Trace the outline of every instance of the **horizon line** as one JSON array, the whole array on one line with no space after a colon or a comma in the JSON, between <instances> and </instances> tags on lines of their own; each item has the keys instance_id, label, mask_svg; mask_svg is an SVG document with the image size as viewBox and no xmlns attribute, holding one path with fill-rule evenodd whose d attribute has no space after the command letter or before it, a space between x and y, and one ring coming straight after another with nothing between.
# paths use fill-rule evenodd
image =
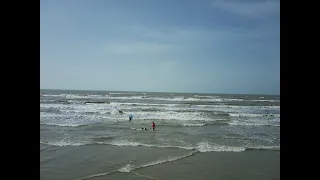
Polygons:
<instances>
[{"instance_id":1,"label":"horizon line","mask_svg":"<svg viewBox=\"0 0 320 180\"><path fill-rule=\"evenodd\" d=\"M109 92L136 92L155 93L168 93L185 94L213 94L230 95L255 95L272 96L280 96L280 94L257 94L239 93L215 93L211 92L206 93L194 92L178 92L160 91L139 91L131 91L125 90L127 91L121 90L98 90L80 89L52 89L40 88L40 90L54 90L71 91L92 91Z\"/></svg>"}]
</instances>

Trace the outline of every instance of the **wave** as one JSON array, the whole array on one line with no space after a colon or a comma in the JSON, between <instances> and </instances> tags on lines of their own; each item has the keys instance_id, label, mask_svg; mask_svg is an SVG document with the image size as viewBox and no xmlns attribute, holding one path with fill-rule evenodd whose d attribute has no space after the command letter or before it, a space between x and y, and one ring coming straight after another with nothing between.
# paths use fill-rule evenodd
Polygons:
<instances>
[{"instance_id":1,"label":"wave","mask_svg":"<svg viewBox=\"0 0 320 180\"><path fill-rule=\"evenodd\" d=\"M127 163L127 165L123 167L118 170L120 172L129 172L134 169L134 165L133 165L129 163L128 165Z\"/></svg>"},{"instance_id":2,"label":"wave","mask_svg":"<svg viewBox=\"0 0 320 180\"><path fill-rule=\"evenodd\" d=\"M259 123L250 122L228 122L229 125L238 126L267 126L280 127L280 125L276 124Z\"/></svg>"},{"instance_id":3,"label":"wave","mask_svg":"<svg viewBox=\"0 0 320 180\"><path fill-rule=\"evenodd\" d=\"M61 95L49 94L40 94L40 96L47 97L61 97Z\"/></svg>"},{"instance_id":4,"label":"wave","mask_svg":"<svg viewBox=\"0 0 320 180\"><path fill-rule=\"evenodd\" d=\"M140 100L144 99L149 100L171 101L203 101L216 102L220 102L223 100L219 98L213 99L214 98L206 99L200 98L186 97L182 96L170 97L164 97L166 98L160 97L149 97L145 95L143 96L135 96L135 94L132 95L134 96L111 96L116 94L104 95L89 95L69 94L61 94L59 95L44 95L42 96L53 97L62 97L68 99L107 99L126 100L136 99ZM116 95L120 95L122 94L118 94Z\"/></svg>"},{"instance_id":5,"label":"wave","mask_svg":"<svg viewBox=\"0 0 320 180\"><path fill-rule=\"evenodd\" d=\"M223 101L222 99L218 98L214 99L212 98L208 99L188 97L179 96L173 97L155 97L143 96L139 96L121 97L117 97L111 96L113 97L108 97L109 99L126 100L136 99L141 100L153 100L164 101L181 102L193 102L197 101L204 102L219 102Z\"/></svg>"},{"instance_id":6,"label":"wave","mask_svg":"<svg viewBox=\"0 0 320 180\"><path fill-rule=\"evenodd\" d=\"M175 127L173 126L195 127L211 126L220 125L243 126L267 126L280 127L279 121L275 120L271 121L256 120L248 121L232 121L225 119L205 118L193 117L187 117L181 116L180 118L172 116L173 117L160 117L162 116L156 117L157 116L141 117L135 118L131 121L136 124L145 125L152 121L157 122L163 126ZM93 114L89 115L81 116L66 116L68 115L63 116L55 114L51 115L45 114L47 116L42 116L41 119L40 124L53 126L66 127L74 127L91 126L98 123L103 123L110 124L127 122L127 119L122 118L120 119L116 117L110 116L112 117L102 116L94 116Z\"/></svg>"},{"instance_id":7,"label":"wave","mask_svg":"<svg viewBox=\"0 0 320 180\"><path fill-rule=\"evenodd\" d=\"M41 103L46 104L86 104L86 102L77 100L45 100L41 99L40 101L40 105Z\"/></svg>"},{"instance_id":8,"label":"wave","mask_svg":"<svg viewBox=\"0 0 320 180\"><path fill-rule=\"evenodd\" d=\"M61 140L63 141L58 141L46 142L40 141L40 144L44 144L54 146L64 147L65 146L79 146L86 145L86 143L74 142L67 141Z\"/></svg>"},{"instance_id":9,"label":"wave","mask_svg":"<svg viewBox=\"0 0 320 180\"><path fill-rule=\"evenodd\" d=\"M131 146L136 147L141 146L145 147L164 148L175 148L189 150L193 150L195 151L204 153L205 152L242 152L248 150L280 150L280 146L257 146L245 147L241 147L222 145L212 143L204 141L201 142L195 145L181 146L166 145L146 144L144 143L125 140L114 140L110 142L105 142L105 140L97 142L74 142L63 140L59 141L46 142L40 141L41 144L44 144L54 146L61 146L59 147L68 146L72 146L93 145L102 145L123 146Z\"/></svg>"},{"instance_id":10,"label":"wave","mask_svg":"<svg viewBox=\"0 0 320 180\"><path fill-rule=\"evenodd\" d=\"M119 169L119 172L130 172L137 169L144 168L161 164L169 162L175 161L186 158L193 155L197 153L197 151L193 151L193 152L186 154L186 155L174 157L170 156L163 158L161 158L155 161L138 166L135 166L130 163L123 167Z\"/></svg>"},{"instance_id":11,"label":"wave","mask_svg":"<svg viewBox=\"0 0 320 180\"><path fill-rule=\"evenodd\" d=\"M119 95L123 93L111 93L111 92L108 94L113 95Z\"/></svg>"},{"instance_id":12,"label":"wave","mask_svg":"<svg viewBox=\"0 0 320 180\"><path fill-rule=\"evenodd\" d=\"M76 114L71 116L70 115L60 114L50 114L42 112L40 114L40 124L47 125L55 126L68 127L76 127L89 125L93 125L99 123L104 122L104 116L92 115L93 114L79 115ZM116 122L116 120L108 120L111 122Z\"/></svg>"},{"instance_id":13,"label":"wave","mask_svg":"<svg viewBox=\"0 0 320 180\"><path fill-rule=\"evenodd\" d=\"M183 124L183 126L188 126L195 127L204 126L207 124L203 123L198 123L200 124Z\"/></svg>"},{"instance_id":14,"label":"wave","mask_svg":"<svg viewBox=\"0 0 320 180\"><path fill-rule=\"evenodd\" d=\"M151 121L155 121L155 122L165 126L192 126L199 127L203 126L220 125L235 125L258 126L275 126L280 127L279 123L281 118L277 117L265 117L261 114L238 114L232 115L241 118L238 120L233 118L232 122L226 113L226 115L216 112L189 112L161 111L141 111L139 112L133 113L133 118L132 122L136 124L147 124ZM84 111L79 108L76 110L68 110L53 108L49 108L47 109L41 109L40 115L41 119L40 123L42 124L59 126L72 127L76 127L84 125L89 125L104 122L102 123L112 124L120 122L128 122L128 114L120 114L116 109L110 112L106 112L105 110L91 108ZM241 119L242 115L247 115L243 117L251 117L249 118L242 118ZM51 114L52 111L56 114Z\"/></svg>"},{"instance_id":15,"label":"wave","mask_svg":"<svg viewBox=\"0 0 320 180\"><path fill-rule=\"evenodd\" d=\"M142 177L146 177L149 179L157 179L152 177L151 177L134 172L132 171L135 170L148 167L157 165L174 161L180 160L191 156L197 153L197 151L195 151L182 156L171 157L173 156L163 157L155 161L150 162L145 164L139 165L135 165L130 162L126 165L122 167L117 170L104 173L100 173L87 176L79 179L80 180L88 179L96 177L99 177L107 175L118 172L130 173L130 172L137 175Z\"/></svg>"},{"instance_id":16,"label":"wave","mask_svg":"<svg viewBox=\"0 0 320 180\"><path fill-rule=\"evenodd\" d=\"M199 152L241 152L247 150L243 147L238 147L230 146L218 145L207 142L201 142L197 144L197 150L199 150Z\"/></svg>"},{"instance_id":17,"label":"wave","mask_svg":"<svg viewBox=\"0 0 320 180\"><path fill-rule=\"evenodd\" d=\"M158 109L160 111L214 111L219 111L227 113L233 113L232 115L236 116L240 116L237 114L244 116L252 114L258 114L256 115L251 115L254 116L280 116L280 106L244 106L212 105L207 105L185 104L154 104L140 103L142 104L136 103L123 103L119 104L114 104L114 106L125 106L122 108L130 108L135 105L135 108L143 109L154 108Z\"/></svg>"},{"instance_id":18,"label":"wave","mask_svg":"<svg viewBox=\"0 0 320 180\"><path fill-rule=\"evenodd\" d=\"M91 94L93 95L81 94L62 94L56 95L53 94L49 95L41 95L44 97L60 97L68 99L91 99L89 98L94 99L102 99L106 97L111 97L108 95L95 95Z\"/></svg>"},{"instance_id":19,"label":"wave","mask_svg":"<svg viewBox=\"0 0 320 180\"><path fill-rule=\"evenodd\" d=\"M232 99L231 99L226 98L222 100L226 101L246 101L243 99Z\"/></svg>"},{"instance_id":20,"label":"wave","mask_svg":"<svg viewBox=\"0 0 320 180\"><path fill-rule=\"evenodd\" d=\"M280 102L280 100L263 100L259 99L261 100L249 100L247 101L260 102Z\"/></svg>"},{"instance_id":21,"label":"wave","mask_svg":"<svg viewBox=\"0 0 320 180\"><path fill-rule=\"evenodd\" d=\"M168 107L175 106L181 106L185 104L161 104L145 103L132 103L116 102L110 102L110 105L119 106L170 106Z\"/></svg>"},{"instance_id":22,"label":"wave","mask_svg":"<svg viewBox=\"0 0 320 180\"><path fill-rule=\"evenodd\" d=\"M141 93L129 93L121 92L123 93L117 92L111 92L108 94L113 95L132 95L139 94ZM147 93L143 93L141 94L146 94Z\"/></svg>"},{"instance_id":23,"label":"wave","mask_svg":"<svg viewBox=\"0 0 320 180\"><path fill-rule=\"evenodd\" d=\"M197 95L192 96L195 98L202 99L220 99L220 96L211 96Z\"/></svg>"},{"instance_id":24,"label":"wave","mask_svg":"<svg viewBox=\"0 0 320 180\"><path fill-rule=\"evenodd\" d=\"M117 140L112 142L106 143L99 143L102 144L117 146L143 146L148 147L167 148L176 148L188 150L195 150L201 152L241 152L247 150L247 148L245 147L228 146L224 145L220 145L207 142L201 142L197 144L194 146L190 145L186 146L181 146L163 145L145 144L140 142L136 142L124 140ZM274 147L262 146L258 146L257 148L267 150L271 149ZM250 147L249 149L255 148L256 147Z\"/></svg>"},{"instance_id":25,"label":"wave","mask_svg":"<svg viewBox=\"0 0 320 180\"><path fill-rule=\"evenodd\" d=\"M220 102L241 101L262 102L280 102L280 100L264 99L260 98L258 99L248 100L241 98L222 98L219 96L209 96L193 95L192 97L178 96L173 96L172 98L172 95L165 97L154 96L150 97L151 96L147 96L146 97L147 93L125 93L111 92L108 94L103 95L87 94L57 94L59 95L53 94L40 94L41 97L59 97L67 99L103 99L124 100L144 100L142 99L149 100L170 101L175 101L182 102L186 101L193 102L199 101L200 102ZM128 95L126 96L120 96L122 95Z\"/></svg>"},{"instance_id":26,"label":"wave","mask_svg":"<svg viewBox=\"0 0 320 180\"><path fill-rule=\"evenodd\" d=\"M231 113L228 115L235 117L242 117L240 116L249 117L280 117L280 114L259 114L243 113Z\"/></svg>"},{"instance_id":27,"label":"wave","mask_svg":"<svg viewBox=\"0 0 320 180\"><path fill-rule=\"evenodd\" d=\"M52 107L62 109L66 109L72 111L73 109L78 111L76 113L80 112L84 113L87 111L102 113L105 113L111 110L122 110L125 112L139 111L141 110L146 111L150 110L155 111L164 111L187 112L197 112L201 111L208 112L215 112L213 111L219 112L230 113L231 116L249 116L253 117L262 116L271 116L280 117L280 106L238 106L216 105L206 105L184 104L168 104L130 103L120 103L110 102L108 105L108 102L100 102L102 101L92 103L88 103L81 101L75 101L69 100L68 102L64 101L65 102L58 102L58 104L52 103L41 103L39 108L48 108ZM81 105L68 105L70 104L83 104Z\"/></svg>"},{"instance_id":28,"label":"wave","mask_svg":"<svg viewBox=\"0 0 320 180\"><path fill-rule=\"evenodd\" d=\"M83 126L86 124L81 124L67 123L60 123L46 122L41 122L40 124L53 126L68 127L78 127Z\"/></svg>"},{"instance_id":29,"label":"wave","mask_svg":"<svg viewBox=\"0 0 320 180\"><path fill-rule=\"evenodd\" d=\"M256 147L247 147L246 150L270 150L279 151L280 150L280 146L258 146Z\"/></svg>"}]
</instances>

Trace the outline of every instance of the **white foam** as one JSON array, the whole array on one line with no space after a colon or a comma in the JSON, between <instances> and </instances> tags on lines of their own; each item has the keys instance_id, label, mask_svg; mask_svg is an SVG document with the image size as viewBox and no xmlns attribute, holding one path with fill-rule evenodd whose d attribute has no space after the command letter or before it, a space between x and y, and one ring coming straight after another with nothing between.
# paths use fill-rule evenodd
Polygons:
<instances>
[{"instance_id":1,"label":"white foam","mask_svg":"<svg viewBox=\"0 0 320 180\"><path fill-rule=\"evenodd\" d=\"M258 145L260 146L255 146L247 147L247 149L260 150L280 150L280 146L266 146Z\"/></svg>"},{"instance_id":2,"label":"white foam","mask_svg":"<svg viewBox=\"0 0 320 180\"><path fill-rule=\"evenodd\" d=\"M75 104L84 104L84 102L80 101L69 100L66 102L70 103Z\"/></svg>"},{"instance_id":3,"label":"white foam","mask_svg":"<svg viewBox=\"0 0 320 180\"><path fill-rule=\"evenodd\" d=\"M228 113L232 113L231 116L240 116L238 114L245 116L256 116L251 114L256 114L280 116L280 106L238 106L216 105L206 105L172 104L160 104L138 103L118 103L112 102L109 104L82 104L79 101L73 101L76 103L80 103L80 104L46 104L40 103L40 107L47 108L54 107L59 108L67 113L68 112L72 113L74 110L74 113L85 112L94 112L102 114L114 110L123 110L124 112L129 111L133 108L146 110L151 109L159 111L193 111L197 112L202 111L218 111Z\"/></svg>"},{"instance_id":4,"label":"white foam","mask_svg":"<svg viewBox=\"0 0 320 180\"><path fill-rule=\"evenodd\" d=\"M94 124L99 122L103 122L104 118L104 116L90 115L81 115L73 114L75 115L57 114L53 114L40 112L40 124L54 125L59 126L67 126L74 127L83 125ZM115 121L117 120L113 120L113 122Z\"/></svg>"},{"instance_id":5,"label":"white foam","mask_svg":"<svg viewBox=\"0 0 320 180\"><path fill-rule=\"evenodd\" d=\"M248 126L279 126L280 120L279 118L267 119L253 118L249 118L251 119L245 118L247 119L237 120L233 120L230 122L228 122L229 125L233 125Z\"/></svg>"},{"instance_id":6,"label":"white foam","mask_svg":"<svg viewBox=\"0 0 320 180\"><path fill-rule=\"evenodd\" d=\"M249 100L247 101L260 102L280 102L280 100Z\"/></svg>"},{"instance_id":7,"label":"white foam","mask_svg":"<svg viewBox=\"0 0 320 180\"><path fill-rule=\"evenodd\" d=\"M113 92L108 93L111 95L118 95L125 94L123 95L128 94L129 96L129 94L133 95L138 93L127 93L121 92L123 93ZM145 94L147 93L143 93L141 94Z\"/></svg>"},{"instance_id":8,"label":"white foam","mask_svg":"<svg viewBox=\"0 0 320 180\"><path fill-rule=\"evenodd\" d=\"M63 124L59 123L47 122L49 123L40 123L43 124L54 126L69 127L77 127L82 125L84 124L77 124L67 123Z\"/></svg>"},{"instance_id":9,"label":"white foam","mask_svg":"<svg viewBox=\"0 0 320 180\"><path fill-rule=\"evenodd\" d=\"M40 108L45 109L56 108L65 113L78 113L76 114L83 113L95 113L104 114L107 112L113 111L117 111L118 112L118 108L116 105L112 106L109 106L105 104L40 104ZM116 113L118 114L120 113Z\"/></svg>"},{"instance_id":10,"label":"white foam","mask_svg":"<svg viewBox=\"0 0 320 180\"><path fill-rule=\"evenodd\" d=\"M128 107L135 106L143 108L143 107L140 106L150 106L148 107L157 106L180 106L183 104L160 104L144 103L128 103L120 102L122 103L118 102L110 102L110 105L115 106L126 106Z\"/></svg>"},{"instance_id":11,"label":"white foam","mask_svg":"<svg viewBox=\"0 0 320 180\"><path fill-rule=\"evenodd\" d=\"M253 113L258 111L259 112L263 112L267 113L269 111L278 111L280 110L280 106L238 106L232 105L234 106L228 105L204 105L176 104L163 104L143 103L128 103L110 102L110 106L114 106L124 108L130 108L133 106L136 108L146 109L147 108L157 108L160 110L209 110L207 111L217 110L227 112L248 112Z\"/></svg>"},{"instance_id":12,"label":"white foam","mask_svg":"<svg viewBox=\"0 0 320 180\"><path fill-rule=\"evenodd\" d=\"M214 105L216 106L208 105L192 105L170 104L163 105L157 104L151 104L149 107L147 103L137 104L133 107L132 104L118 103L113 103L111 104L40 104L40 111L49 111L48 113L40 112L41 116L43 117L41 122L48 123L60 126L79 126L85 124L89 124L104 121L112 122L123 119L123 120L127 119L129 113L133 114L135 123L144 123L144 120L151 120L158 119L172 122L176 121L213 121L212 113L218 114L229 114L234 117L254 117L266 119L267 118L280 118L280 114L276 114L278 111L277 107L260 107L228 106ZM188 125L191 123L185 123L185 126L198 126L196 125ZM119 109L123 111L123 114L119 113ZM45 116L50 116L50 118L46 118ZM134 112L129 110L134 109ZM265 113L270 112L269 115ZM58 114L53 114L55 112ZM206 112L203 111L210 111Z\"/></svg>"},{"instance_id":13,"label":"white foam","mask_svg":"<svg viewBox=\"0 0 320 180\"><path fill-rule=\"evenodd\" d=\"M200 152L238 152L245 151L245 148L243 147L226 146L220 145L212 144L208 142L201 142L199 143L195 146L184 146L164 145L156 145L146 144L138 142L133 142L125 140L117 140L110 143L104 143L106 144L118 146L142 146L149 147L168 148L177 148L189 150L197 150Z\"/></svg>"},{"instance_id":14,"label":"white foam","mask_svg":"<svg viewBox=\"0 0 320 180\"><path fill-rule=\"evenodd\" d=\"M89 97L83 95L73 94L61 94L61 97L64 97L68 99L88 99Z\"/></svg>"},{"instance_id":15,"label":"white foam","mask_svg":"<svg viewBox=\"0 0 320 180\"><path fill-rule=\"evenodd\" d=\"M177 96L173 97L150 97L146 96L146 93L141 93L145 96L139 96L135 95L138 93L109 93L109 95L90 95L72 94L49 95L41 95L44 96L59 97L63 97L69 99L113 99L124 100L137 99L141 100L142 99L152 100L171 101L181 101L186 102L184 101L189 101L194 102L192 101L212 102L233 101L258 101L273 102L280 102L280 100L267 100L263 99L262 101L261 97L259 100L246 100L234 98L235 99L230 99L226 98L222 99L217 96L205 96L195 95L192 97ZM133 96L123 96L119 97L111 96L110 95L129 95L131 94Z\"/></svg>"},{"instance_id":16,"label":"white foam","mask_svg":"<svg viewBox=\"0 0 320 180\"><path fill-rule=\"evenodd\" d=\"M159 160L153 161L149 163L144 164L139 166L135 166L130 163L123 167L118 170L121 172L132 172L130 171L134 170L147 167L153 166L165 163L179 160L190 156L196 153L197 152L192 152L183 156L175 157L170 156L161 158Z\"/></svg>"},{"instance_id":17,"label":"white foam","mask_svg":"<svg viewBox=\"0 0 320 180\"><path fill-rule=\"evenodd\" d=\"M42 96L53 97L62 97L68 99L104 99L109 97L109 95L86 95L82 94L84 95L76 94L61 94L59 95L44 95Z\"/></svg>"},{"instance_id":18,"label":"white foam","mask_svg":"<svg viewBox=\"0 0 320 180\"><path fill-rule=\"evenodd\" d=\"M120 172L129 172L134 169L134 165L133 165L130 163L125 166L119 169Z\"/></svg>"},{"instance_id":19,"label":"white foam","mask_svg":"<svg viewBox=\"0 0 320 180\"><path fill-rule=\"evenodd\" d=\"M179 160L185 158L194 154L196 152L193 152L184 156L176 157L172 157L170 156L166 158L160 159L156 161L151 162L140 166L135 169L142 168L152 166L165 163Z\"/></svg>"},{"instance_id":20,"label":"white foam","mask_svg":"<svg viewBox=\"0 0 320 180\"><path fill-rule=\"evenodd\" d=\"M245 148L243 147L226 146L221 145L217 145L207 142L201 142L197 144L197 149L201 152L240 152L245 151Z\"/></svg>"},{"instance_id":21,"label":"white foam","mask_svg":"<svg viewBox=\"0 0 320 180\"><path fill-rule=\"evenodd\" d=\"M280 117L280 114L259 114L243 113L231 113L228 115L235 117L245 116L248 117Z\"/></svg>"},{"instance_id":22,"label":"white foam","mask_svg":"<svg viewBox=\"0 0 320 180\"><path fill-rule=\"evenodd\" d=\"M60 95L53 95L41 94L42 96L47 97L63 97Z\"/></svg>"},{"instance_id":23,"label":"white foam","mask_svg":"<svg viewBox=\"0 0 320 180\"><path fill-rule=\"evenodd\" d=\"M228 100L227 98L222 100L226 101L245 101L242 99L229 99Z\"/></svg>"},{"instance_id":24,"label":"white foam","mask_svg":"<svg viewBox=\"0 0 320 180\"><path fill-rule=\"evenodd\" d=\"M131 170L143 167L146 167L159 164L166 162L177 160L191 155L197 152L203 152L201 153L208 152L241 152L247 150L245 149L260 150L280 150L280 146L266 146L260 145L256 146L240 147L221 145L215 144L208 142L201 142L197 144L194 146L182 146L160 145L156 145L146 144L138 142L132 142L125 140L119 140L115 141L111 142L113 143L103 142L96 142L92 144L96 144L106 145L123 146L143 146L147 147L170 148L177 148L189 150L197 150L193 152L186 156L176 157L170 157L166 159L162 160L155 161L141 166L136 167L130 164L127 165L119 169L120 172L130 172ZM80 146L90 144L90 143L86 141L78 142L73 142L67 139L63 139L65 140L55 141L50 141L48 142L40 141L41 144L45 144L53 146L57 146L61 147L68 146Z\"/></svg>"},{"instance_id":25,"label":"white foam","mask_svg":"<svg viewBox=\"0 0 320 180\"><path fill-rule=\"evenodd\" d=\"M205 126L207 124L203 123L198 123L200 124L183 124L183 126L191 126L192 128L192 126L196 127L201 126Z\"/></svg>"},{"instance_id":26,"label":"white foam","mask_svg":"<svg viewBox=\"0 0 320 180\"><path fill-rule=\"evenodd\" d=\"M145 145L143 146L148 146L150 147L151 145L144 144L139 142L134 142L126 140L116 140L110 143L106 143L108 144L118 146L140 146Z\"/></svg>"},{"instance_id":27,"label":"white foam","mask_svg":"<svg viewBox=\"0 0 320 180\"><path fill-rule=\"evenodd\" d=\"M55 102L57 100L46 100L40 99L40 103L44 103Z\"/></svg>"},{"instance_id":28,"label":"white foam","mask_svg":"<svg viewBox=\"0 0 320 180\"><path fill-rule=\"evenodd\" d=\"M123 139L125 140L115 140L111 142L105 142L101 144L104 144L116 146L139 146L150 147L167 148L177 148L189 150L195 149L194 147L190 146L179 146L163 145L153 144L149 144L138 142L131 141L127 140Z\"/></svg>"},{"instance_id":29,"label":"white foam","mask_svg":"<svg viewBox=\"0 0 320 180\"><path fill-rule=\"evenodd\" d=\"M125 97L105 97L109 99L127 100L136 99L140 100L144 99L149 100L169 101L186 102L191 101L191 102L195 101L212 102L220 102L223 100L219 98L213 99L205 99L193 98L191 97L187 98L182 96L170 97L157 97L139 96L129 96Z\"/></svg>"},{"instance_id":30,"label":"white foam","mask_svg":"<svg viewBox=\"0 0 320 180\"><path fill-rule=\"evenodd\" d=\"M217 96L204 96L198 95L194 95L194 97L201 98L209 98L213 99L216 98L220 98Z\"/></svg>"},{"instance_id":31,"label":"white foam","mask_svg":"<svg viewBox=\"0 0 320 180\"><path fill-rule=\"evenodd\" d=\"M41 144L45 144L53 146L61 146L59 147L68 146L78 146L85 145L85 143L82 143L70 142L62 140L63 141L56 141L48 142L44 142L40 141Z\"/></svg>"},{"instance_id":32,"label":"white foam","mask_svg":"<svg viewBox=\"0 0 320 180\"><path fill-rule=\"evenodd\" d=\"M231 125L235 125L236 127L236 125L247 126L264 126L269 124L254 123L240 122L230 122L227 124Z\"/></svg>"}]
</instances>

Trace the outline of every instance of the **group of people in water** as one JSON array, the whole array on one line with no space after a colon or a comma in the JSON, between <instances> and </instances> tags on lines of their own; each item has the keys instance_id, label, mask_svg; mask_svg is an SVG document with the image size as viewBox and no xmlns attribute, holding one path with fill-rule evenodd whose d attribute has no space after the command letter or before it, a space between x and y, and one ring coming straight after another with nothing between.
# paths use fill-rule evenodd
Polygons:
<instances>
[{"instance_id":1,"label":"group of people in water","mask_svg":"<svg viewBox=\"0 0 320 180\"><path fill-rule=\"evenodd\" d=\"M152 128L154 132L155 130L155 124L156 123L152 122ZM131 113L129 116L129 121L130 123L133 117ZM140 128L146 130L148 129L146 128Z\"/></svg>"}]
</instances>

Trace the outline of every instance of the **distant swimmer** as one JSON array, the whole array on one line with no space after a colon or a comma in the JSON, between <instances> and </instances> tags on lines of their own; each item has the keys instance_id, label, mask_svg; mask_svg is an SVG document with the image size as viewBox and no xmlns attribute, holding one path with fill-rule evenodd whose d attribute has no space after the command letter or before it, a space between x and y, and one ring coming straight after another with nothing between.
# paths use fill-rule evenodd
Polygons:
<instances>
[{"instance_id":1,"label":"distant swimmer","mask_svg":"<svg viewBox=\"0 0 320 180\"><path fill-rule=\"evenodd\" d=\"M129 121L131 121L133 117L132 114L130 114L129 119Z\"/></svg>"},{"instance_id":2,"label":"distant swimmer","mask_svg":"<svg viewBox=\"0 0 320 180\"><path fill-rule=\"evenodd\" d=\"M141 128L142 130L144 130L142 129L147 130L147 128Z\"/></svg>"},{"instance_id":3,"label":"distant swimmer","mask_svg":"<svg viewBox=\"0 0 320 180\"><path fill-rule=\"evenodd\" d=\"M153 132L155 129L155 123L153 121L152 124Z\"/></svg>"},{"instance_id":4,"label":"distant swimmer","mask_svg":"<svg viewBox=\"0 0 320 180\"><path fill-rule=\"evenodd\" d=\"M122 114L123 114L123 111L119 110L119 113Z\"/></svg>"}]
</instances>

